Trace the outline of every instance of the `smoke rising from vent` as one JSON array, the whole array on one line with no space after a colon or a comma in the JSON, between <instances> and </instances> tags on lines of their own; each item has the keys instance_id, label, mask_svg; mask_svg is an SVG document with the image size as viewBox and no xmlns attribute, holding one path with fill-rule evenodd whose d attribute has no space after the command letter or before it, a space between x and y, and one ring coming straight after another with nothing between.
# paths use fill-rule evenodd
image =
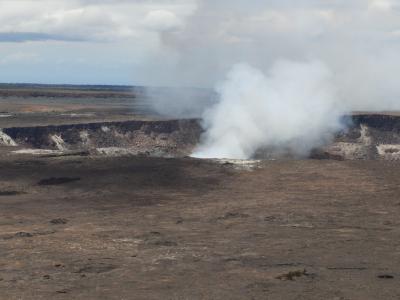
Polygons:
<instances>
[{"instance_id":1,"label":"smoke rising from vent","mask_svg":"<svg viewBox=\"0 0 400 300\"><path fill-rule=\"evenodd\" d=\"M293 151L298 155L306 155L311 148L327 141L334 132L342 128L339 121L342 114L353 111L367 111L400 110L400 88L397 73L400 68L399 5L390 0L314 1L265 0L261 1L214 1L197 1L198 7L195 13L187 18L180 30L161 33L162 46L172 59L166 82L171 83L175 86L199 86L216 88L216 103L208 102L204 105L195 97L184 97L177 101L168 101L173 108L174 102L186 108L183 113L178 109L172 109L180 117L202 115L205 132L202 143L193 155L204 157L248 158L261 148L276 147ZM187 113L192 106L196 110L194 114ZM159 112L165 110L156 104Z\"/></svg>"},{"instance_id":2,"label":"smoke rising from vent","mask_svg":"<svg viewBox=\"0 0 400 300\"><path fill-rule=\"evenodd\" d=\"M204 127L206 131L202 143L192 156L198 157L211 158L233 158L246 159L252 157L256 151L264 147L279 149L284 149L294 155L299 156L306 155L314 147L319 146L330 139L333 133L343 128L340 119L344 112L340 107L334 89L331 84L331 74L325 65L317 61L303 63L286 61L280 61L266 74L246 64L240 64L233 67L227 78L217 89L220 96L219 102L204 113Z\"/></svg>"},{"instance_id":3,"label":"smoke rising from vent","mask_svg":"<svg viewBox=\"0 0 400 300\"><path fill-rule=\"evenodd\" d=\"M166 117L179 118L200 118L202 115L206 107L214 104L216 100L216 95L211 89L189 88L174 88L172 87L166 88L146 87L145 91L147 99L153 111L158 114Z\"/></svg>"}]
</instances>

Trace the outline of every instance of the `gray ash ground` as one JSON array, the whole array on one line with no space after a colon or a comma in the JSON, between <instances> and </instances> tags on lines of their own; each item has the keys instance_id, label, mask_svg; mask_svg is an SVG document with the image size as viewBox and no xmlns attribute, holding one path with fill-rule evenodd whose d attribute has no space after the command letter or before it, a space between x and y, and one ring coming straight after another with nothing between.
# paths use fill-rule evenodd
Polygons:
<instances>
[{"instance_id":1,"label":"gray ash ground","mask_svg":"<svg viewBox=\"0 0 400 300\"><path fill-rule=\"evenodd\" d=\"M251 168L238 168L234 162L219 162L186 158L169 158L138 156L122 157L74 154L62 156L11 155L8 147L1 147L0 163L0 299L361 299L400 299L400 293L400 161L368 159L356 160L291 160L261 161ZM23 127L28 125L30 116L23 112ZM372 133L374 141L387 144L386 137L381 141ZM347 137L339 142L348 143Z\"/></svg>"}]
</instances>

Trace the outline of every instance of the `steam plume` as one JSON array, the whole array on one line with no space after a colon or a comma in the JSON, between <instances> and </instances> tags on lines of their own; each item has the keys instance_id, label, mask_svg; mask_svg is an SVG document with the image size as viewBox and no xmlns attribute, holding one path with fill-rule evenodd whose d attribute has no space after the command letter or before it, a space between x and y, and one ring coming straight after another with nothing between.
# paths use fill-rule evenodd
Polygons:
<instances>
[{"instance_id":1,"label":"steam plume","mask_svg":"<svg viewBox=\"0 0 400 300\"><path fill-rule=\"evenodd\" d=\"M249 158L261 148L273 147L287 149L297 155L305 155L312 148L328 141L334 132L342 128L340 121L341 115L352 111L400 110L400 88L397 73L400 68L400 55L398 6L395 1L387 0L312 1L272 0L255 1L227 0L214 1L208 0L197 0L198 10L186 20L185 25L179 30L160 34L163 48L175 61L174 67L168 71L168 82L174 81L174 85L214 87L217 81L217 103L203 105L194 97L188 97L184 102L186 108L195 108L196 114L202 115L205 132L201 144L193 155L201 157ZM188 115L186 110L180 117Z\"/></svg>"},{"instance_id":2,"label":"steam plume","mask_svg":"<svg viewBox=\"0 0 400 300\"><path fill-rule=\"evenodd\" d=\"M227 79L218 86L217 91L220 96L218 103L203 114L205 132L203 142L193 155L197 157L228 158L237 158L244 159L252 157L256 151L263 147L284 148L289 150L292 154L300 156L305 155L314 147L320 145L328 140L334 132L342 128L340 120L344 111L340 108L334 89L331 85L331 73L323 63L316 61L302 63L286 61L280 61L274 65L268 75L246 64L235 65L229 73Z\"/></svg>"}]
</instances>

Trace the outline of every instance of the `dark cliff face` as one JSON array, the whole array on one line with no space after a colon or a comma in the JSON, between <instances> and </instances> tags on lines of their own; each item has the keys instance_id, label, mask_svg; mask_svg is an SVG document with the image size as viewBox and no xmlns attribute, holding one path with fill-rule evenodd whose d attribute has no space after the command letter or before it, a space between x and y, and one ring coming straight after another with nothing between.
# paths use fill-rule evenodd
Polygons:
<instances>
[{"instance_id":1,"label":"dark cliff face","mask_svg":"<svg viewBox=\"0 0 400 300\"><path fill-rule=\"evenodd\" d=\"M197 120L169 120L167 121L134 121L118 122L96 123L69 125L34 127L16 127L3 129L3 132L13 139L17 144L27 148L61 150L83 150L94 151L100 148L126 148L133 154L145 153L163 156L180 156L189 155L198 142L202 130Z\"/></svg>"},{"instance_id":2,"label":"dark cliff face","mask_svg":"<svg viewBox=\"0 0 400 300\"><path fill-rule=\"evenodd\" d=\"M354 122L359 127L365 125L368 129L369 135L373 140L374 144L400 144L400 116L378 115L362 115L360 116L355 116Z\"/></svg>"},{"instance_id":3,"label":"dark cliff face","mask_svg":"<svg viewBox=\"0 0 400 300\"><path fill-rule=\"evenodd\" d=\"M313 151L311 155L312 158L356 159L375 159L396 160L400 159L400 116L387 115L381 114L362 114L352 116L351 118L347 117L346 121L348 125L347 129L337 134L332 143Z\"/></svg>"},{"instance_id":4,"label":"dark cliff face","mask_svg":"<svg viewBox=\"0 0 400 300\"><path fill-rule=\"evenodd\" d=\"M262 159L303 159L307 158L318 159L352 160L359 159L378 159L395 160L400 159L400 116L387 115L381 114L355 114L357 115L345 116L342 118L342 122L345 126L344 130L335 134L331 139L326 139L322 141L323 145L302 156L298 155L303 151L293 151L298 142L293 142L291 146L286 148L278 147L272 147L260 149L255 153L255 158Z\"/></svg>"},{"instance_id":5,"label":"dark cliff face","mask_svg":"<svg viewBox=\"0 0 400 300\"><path fill-rule=\"evenodd\" d=\"M370 114L366 115L356 115L352 117L353 123L357 126L361 126L359 125L364 124L371 128L382 131L388 131L393 132L400 133L400 116L387 115L379 114Z\"/></svg>"},{"instance_id":6,"label":"dark cliff face","mask_svg":"<svg viewBox=\"0 0 400 300\"><path fill-rule=\"evenodd\" d=\"M1 131L23 148L44 149L67 151L87 151L94 154L117 155L131 154L135 155L142 154L156 156L177 157L190 155L199 142L203 131L198 119L185 119L181 120L149 121L133 121L94 123L53 126L27 127L18 127L6 128ZM346 130L338 133L331 142L322 147L313 150L310 157L320 159L400 159L400 116L372 114L368 115L357 115L343 118L348 125ZM281 149L265 149L258 152L258 158L293 158L290 153Z\"/></svg>"}]
</instances>

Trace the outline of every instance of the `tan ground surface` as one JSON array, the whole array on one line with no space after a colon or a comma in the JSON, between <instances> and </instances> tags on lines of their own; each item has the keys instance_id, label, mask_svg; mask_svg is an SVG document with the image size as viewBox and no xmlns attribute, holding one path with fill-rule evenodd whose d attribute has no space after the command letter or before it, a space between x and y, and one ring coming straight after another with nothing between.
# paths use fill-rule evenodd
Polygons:
<instances>
[{"instance_id":1,"label":"tan ground surface","mask_svg":"<svg viewBox=\"0 0 400 300\"><path fill-rule=\"evenodd\" d=\"M400 293L400 178L400 163L377 161L269 161L253 172L235 170L233 166L188 159L111 158L34 158L27 157L0 160L0 254L0 299L308 299L400 299Z\"/></svg>"}]
</instances>

